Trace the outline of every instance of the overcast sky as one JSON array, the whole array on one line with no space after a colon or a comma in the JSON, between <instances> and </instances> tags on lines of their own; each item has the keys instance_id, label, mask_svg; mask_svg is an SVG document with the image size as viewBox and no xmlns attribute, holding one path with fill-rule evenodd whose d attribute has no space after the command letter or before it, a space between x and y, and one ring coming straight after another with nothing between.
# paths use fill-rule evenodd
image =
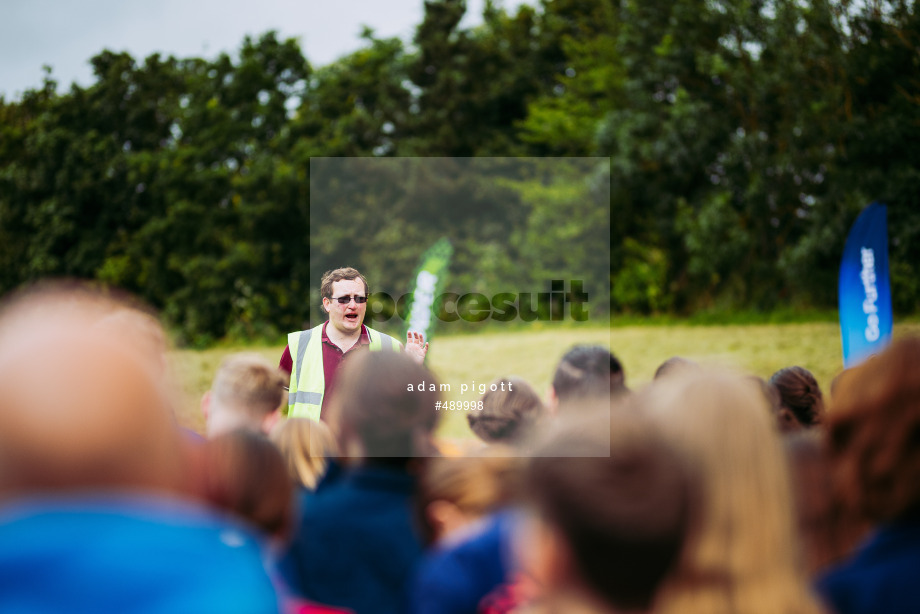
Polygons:
<instances>
[{"instance_id":1,"label":"overcast sky","mask_svg":"<svg viewBox=\"0 0 920 614\"><path fill-rule=\"evenodd\" d=\"M85 86L93 81L88 60L104 48L131 53L138 60L155 52L180 57L213 57L222 51L235 52L246 34L258 35L273 28L283 37L298 37L306 57L314 67L324 65L362 46L359 36L363 24L370 25L380 37L400 36L410 40L423 15L423 0L29 0L3 0L0 15L0 94L9 99L41 84L43 64L51 65L60 91L66 90L73 80ZM468 10L463 25L480 23L484 0L467 0ZM511 10L526 0L505 0L499 4Z\"/></svg>"}]
</instances>

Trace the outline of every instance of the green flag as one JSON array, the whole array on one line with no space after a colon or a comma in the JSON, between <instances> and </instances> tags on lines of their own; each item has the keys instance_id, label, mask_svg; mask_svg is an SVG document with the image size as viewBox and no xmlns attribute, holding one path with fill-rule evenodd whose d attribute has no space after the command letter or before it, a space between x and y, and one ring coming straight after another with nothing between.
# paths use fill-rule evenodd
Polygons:
<instances>
[{"instance_id":1,"label":"green flag","mask_svg":"<svg viewBox=\"0 0 920 614\"><path fill-rule=\"evenodd\" d=\"M450 241L443 236L427 250L422 257L417 271L410 287L410 303L409 313L403 333L403 339L410 330L424 334L425 340L430 340L434 328L435 312L435 300L443 291L453 250Z\"/></svg>"}]
</instances>

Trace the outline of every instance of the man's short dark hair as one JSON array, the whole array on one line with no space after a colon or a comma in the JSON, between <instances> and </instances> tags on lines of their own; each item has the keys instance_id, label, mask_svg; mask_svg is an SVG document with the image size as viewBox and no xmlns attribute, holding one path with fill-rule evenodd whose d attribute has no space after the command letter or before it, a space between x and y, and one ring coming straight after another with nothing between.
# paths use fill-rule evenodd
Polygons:
<instances>
[{"instance_id":1,"label":"man's short dark hair","mask_svg":"<svg viewBox=\"0 0 920 614\"><path fill-rule=\"evenodd\" d=\"M563 356L554 374L552 384L556 397L560 402L583 398L604 397L626 391L624 371L622 365L615 355L606 348L601 346L578 345L572 348Z\"/></svg>"}]
</instances>

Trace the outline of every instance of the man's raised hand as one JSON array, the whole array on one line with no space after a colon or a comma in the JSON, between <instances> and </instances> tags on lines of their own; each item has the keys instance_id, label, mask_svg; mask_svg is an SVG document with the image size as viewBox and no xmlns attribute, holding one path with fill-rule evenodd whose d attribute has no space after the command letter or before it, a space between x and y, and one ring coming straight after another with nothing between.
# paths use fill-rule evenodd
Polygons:
<instances>
[{"instance_id":1,"label":"man's raised hand","mask_svg":"<svg viewBox=\"0 0 920 614\"><path fill-rule=\"evenodd\" d=\"M407 334L407 339L405 349L406 353L415 360L419 364L423 363L428 350L429 344L424 339L424 335L418 332L410 331Z\"/></svg>"}]
</instances>

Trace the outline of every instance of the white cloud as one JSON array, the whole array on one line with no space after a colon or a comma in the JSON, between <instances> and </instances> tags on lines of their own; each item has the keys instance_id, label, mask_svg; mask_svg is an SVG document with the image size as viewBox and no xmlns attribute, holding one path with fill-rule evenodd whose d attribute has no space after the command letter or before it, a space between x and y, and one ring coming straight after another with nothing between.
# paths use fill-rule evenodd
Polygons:
<instances>
[{"instance_id":1,"label":"white cloud","mask_svg":"<svg viewBox=\"0 0 920 614\"><path fill-rule=\"evenodd\" d=\"M297 37L308 60L315 66L322 66L362 46L359 35L364 24L373 28L378 36L411 38L423 15L422 0L342 0L335 2L312 0L116 0L5 0L4 18L0 20L0 93L8 98L41 85L43 64L51 65L60 89L66 89L73 80L85 86L93 81L89 59L105 48L130 52L138 61L157 51L163 55L213 57L222 52L235 53L246 34L256 36L274 28L283 37ZM484 0L469 0L464 26L480 22ZM524 0L505 0L504 7L516 7Z\"/></svg>"}]
</instances>

